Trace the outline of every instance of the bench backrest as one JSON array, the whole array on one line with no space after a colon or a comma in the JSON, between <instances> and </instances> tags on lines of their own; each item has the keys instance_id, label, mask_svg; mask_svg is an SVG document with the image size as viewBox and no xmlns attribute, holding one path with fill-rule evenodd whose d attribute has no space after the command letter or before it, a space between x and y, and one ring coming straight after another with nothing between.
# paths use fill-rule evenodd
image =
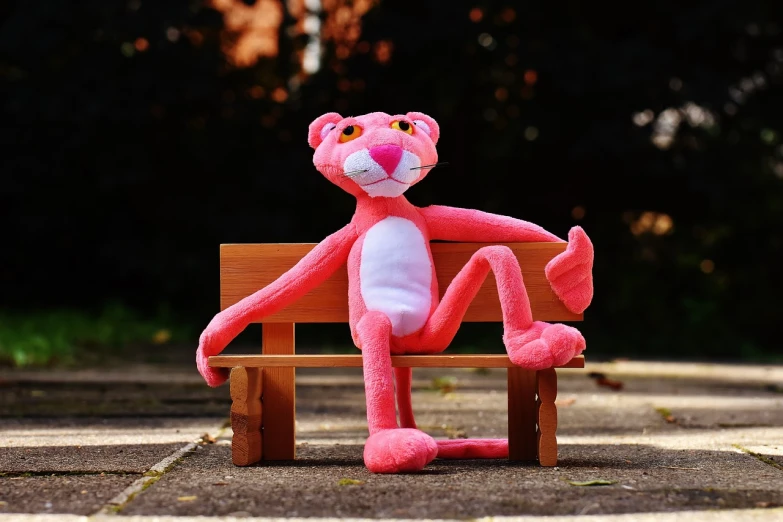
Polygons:
<instances>
[{"instance_id":1,"label":"bench backrest","mask_svg":"<svg viewBox=\"0 0 783 522\"><path fill-rule=\"evenodd\" d=\"M223 244L220 251L220 276L221 310L269 284L293 266L316 245L309 244ZM552 291L544 273L545 264L566 247L565 243L507 243L519 260L535 320L552 321L582 321L582 315L569 312ZM262 323L348 323L348 284L347 269L343 267L323 284L283 310L264 319ZM441 296L455 276L477 249L487 245L483 243L432 243L431 247ZM502 318L494 277L491 271L463 319L467 322L500 322Z\"/></svg>"}]
</instances>

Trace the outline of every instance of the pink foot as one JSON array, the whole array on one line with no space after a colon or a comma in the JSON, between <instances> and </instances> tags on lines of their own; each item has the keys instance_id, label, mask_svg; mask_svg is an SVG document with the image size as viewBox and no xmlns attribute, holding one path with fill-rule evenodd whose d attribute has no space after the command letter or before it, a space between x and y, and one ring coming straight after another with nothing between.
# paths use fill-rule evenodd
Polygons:
<instances>
[{"instance_id":1,"label":"pink foot","mask_svg":"<svg viewBox=\"0 0 783 522\"><path fill-rule=\"evenodd\" d=\"M368 470L374 473L386 473L415 472L420 471L435 458L438 452L438 448L434 439L425 433L415 429L406 429L391 429L378 432L370 436L366 442L364 452L364 461Z\"/></svg>"},{"instance_id":2,"label":"pink foot","mask_svg":"<svg viewBox=\"0 0 783 522\"><path fill-rule=\"evenodd\" d=\"M511 361L515 364L526 369L537 370L548 368L566 363L585 349L585 340L579 331L572 327L561 324L551 324L536 321L530 328L521 332L513 332L504 336L504 342L507 348Z\"/></svg>"}]
</instances>

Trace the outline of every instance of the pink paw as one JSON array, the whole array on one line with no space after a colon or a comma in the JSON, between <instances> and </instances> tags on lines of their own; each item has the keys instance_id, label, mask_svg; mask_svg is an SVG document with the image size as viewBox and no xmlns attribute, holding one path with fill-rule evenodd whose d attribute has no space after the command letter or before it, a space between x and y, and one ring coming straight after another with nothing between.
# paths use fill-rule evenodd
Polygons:
<instances>
[{"instance_id":1,"label":"pink paw","mask_svg":"<svg viewBox=\"0 0 783 522\"><path fill-rule=\"evenodd\" d=\"M437 456L438 448L434 439L425 433L418 430L401 428L381 431L370 436L366 442L364 452L364 461L368 470L374 473L389 473L412 472L420 471Z\"/></svg>"},{"instance_id":2,"label":"pink paw","mask_svg":"<svg viewBox=\"0 0 783 522\"><path fill-rule=\"evenodd\" d=\"M577 226L572 228L569 233L569 241L566 250L551 260L545 268L545 273L553 290L570 312L581 313L589 306L593 296L593 282L592 271L594 255L594 251L592 243L582 228Z\"/></svg>"},{"instance_id":3,"label":"pink paw","mask_svg":"<svg viewBox=\"0 0 783 522\"><path fill-rule=\"evenodd\" d=\"M564 364L583 351L586 345L584 338L578 330L572 327L561 324L552 325L544 322L534 322L530 328L521 332L514 332L504 336L504 342L507 348L510 359L516 365L527 369L538 370Z\"/></svg>"},{"instance_id":4,"label":"pink paw","mask_svg":"<svg viewBox=\"0 0 783 522\"><path fill-rule=\"evenodd\" d=\"M201 335L198 349L196 355L196 361L198 370L209 386L216 387L222 384L228 379L230 372L228 368L215 368L209 367L208 362L209 356L220 353L224 347L219 345L215 340L215 338L207 329Z\"/></svg>"}]
</instances>

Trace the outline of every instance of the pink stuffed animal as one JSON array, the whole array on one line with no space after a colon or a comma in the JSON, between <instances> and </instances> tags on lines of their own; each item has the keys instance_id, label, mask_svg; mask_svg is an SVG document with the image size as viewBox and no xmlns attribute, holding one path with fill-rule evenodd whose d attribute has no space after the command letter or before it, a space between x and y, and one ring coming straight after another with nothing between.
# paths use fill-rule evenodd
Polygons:
<instances>
[{"instance_id":1,"label":"pink stuffed animal","mask_svg":"<svg viewBox=\"0 0 783 522\"><path fill-rule=\"evenodd\" d=\"M438 441L416 428L411 406L411 368L392 368L390 355L439 353L449 346L470 303L491 269L495 273L503 316L505 346L512 362L527 369L543 369L566 362L583 351L586 343L579 331L569 326L534 321L518 261L506 246L487 246L478 250L449 286L440 302L429 242L435 240L478 242L563 242L559 238L536 225L516 219L472 210L439 206L415 207L402 194L423 178L437 161L438 123L425 114L415 112L394 116L378 112L347 119L333 112L317 118L309 127L309 144L315 149L314 165L331 182L358 198L356 211L350 223L327 238L276 281L216 315L201 335L197 355L197 368L211 387L225 382L227 371L208 367L208 356L219 354L250 323L277 312L319 285L346 262L349 276L350 328L355 345L362 350L369 434L364 451L365 464L371 472L386 473L420 471L435 458L505 457L508 453L508 441L480 439ZM581 314L593 298L593 246L580 226L570 230L567 249L549 262L545 273L553 289L569 310ZM395 376L400 420L398 427L395 409Z\"/></svg>"}]
</instances>

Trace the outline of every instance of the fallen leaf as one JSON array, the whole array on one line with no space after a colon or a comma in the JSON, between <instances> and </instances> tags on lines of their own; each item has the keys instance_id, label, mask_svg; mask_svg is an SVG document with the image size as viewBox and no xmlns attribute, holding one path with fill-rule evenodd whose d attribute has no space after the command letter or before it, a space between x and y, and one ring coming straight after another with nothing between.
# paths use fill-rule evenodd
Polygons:
<instances>
[{"instance_id":1,"label":"fallen leaf","mask_svg":"<svg viewBox=\"0 0 783 522\"><path fill-rule=\"evenodd\" d=\"M599 486L612 485L618 482L614 480L610 480L596 479L597 480L581 481L568 481L569 484L575 486Z\"/></svg>"},{"instance_id":2,"label":"fallen leaf","mask_svg":"<svg viewBox=\"0 0 783 522\"><path fill-rule=\"evenodd\" d=\"M347 478L343 478L338 481L337 485L340 486L360 485L365 484L363 483L365 482L354 479Z\"/></svg>"},{"instance_id":3,"label":"fallen leaf","mask_svg":"<svg viewBox=\"0 0 783 522\"><path fill-rule=\"evenodd\" d=\"M440 391L443 395L456 391L457 387L457 378L450 376L444 377L437 377L432 380L431 388L435 390Z\"/></svg>"},{"instance_id":4,"label":"fallen leaf","mask_svg":"<svg viewBox=\"0 0 783 522\"><path fill-rule=\"evenodd\" d=\"M179 496L177 500L181 502L189 502L193 501L197 499L197 496Z\"/></svg>"},{"instance_id":5,"label":"fallen leaf","mask_svg":"<svg viewBox=\"0 0 783 522\"><path fill-rule=\"evenodd\" d=\"M81 494L86 494L89 492L86 490L81 490Z\"/></svg>"},{"instance_id":6,"label":"fallen leaf","mask_svg":"<svg viewBox=\"0 0 783 522\"><path fill-rule=\"evenodd\" d=\"M662 467L666 469L685 470L701 470L701 468L689 467L666 466L665 466Z\"/></svg>"},{"instance_id":7,"label":"fallen leaf","mask_svg":"<svg viewBox=\"0 0 783 522\"><path fill-rule=\"evenodd\" d=\"M623 382L607 378L605 374L597 372L592 372L587 375L595 380L598 386L607 387L617 391L621 390L624 386Z\"/></svg>"},{"instance_id":8,"label":"fallen leaf","mask_svg":"<svg viewBox=\"0 0 783 522\"><path fill-rule=\"evenodd\" d=\"M216 482L211 485L218 486L223 486L228 485L228 482Z\"/></svg>"},{"instance_id":9,"label":"fallen leaf","mask_svg":"<svg viewBox=\"0 0 783 522\"><path fill-rule=\"evenodd\" d=\"M572 405L576 402L576 398L571 398L563 399L559 399L555 401L555 405L558 407L568 407Z\"/></svg>"},{"instance_id":10,"label":"fallen leaf","mask_svg":"<svg viewBox=\"0 0 783 522\"><path fill-rule=\"evenodd\" d=\"M673 415L671 411L667 408L662 407L654 408L664 419L668 423L677 423L677 419Z\"/></svg>"},{"instance_id":11,"label":"fallen leaf","mask_svg":"<svg viewBox=\"0 0 783 522\"><path fill-rule=\"evenodd\" d=\"M9 504L5 501L0 501L0 507L4 507L8 505Z\"/></svg>"},{"instance_id":12,"label":"fallen leaf","mask_svg":"<svg viewBox=\"0 0 783 522\"><path fill-rule=\"evenodd\" d=\"M217 440L208 433L204 433L200 438L200 443L205 444L214 444Z\"/></svg>"},{"instance_id":13,"label":"fallen leaf","mask_svg":"<svg viewBox=\"0 0 783 522\"><path fill-rule=\"evenodd\" d=\"M779 507L779 504L772 502L765 501L763 502L757 502L756 501L755 506L759 508L772 508Z\"/></svg>"}]
</instances>

